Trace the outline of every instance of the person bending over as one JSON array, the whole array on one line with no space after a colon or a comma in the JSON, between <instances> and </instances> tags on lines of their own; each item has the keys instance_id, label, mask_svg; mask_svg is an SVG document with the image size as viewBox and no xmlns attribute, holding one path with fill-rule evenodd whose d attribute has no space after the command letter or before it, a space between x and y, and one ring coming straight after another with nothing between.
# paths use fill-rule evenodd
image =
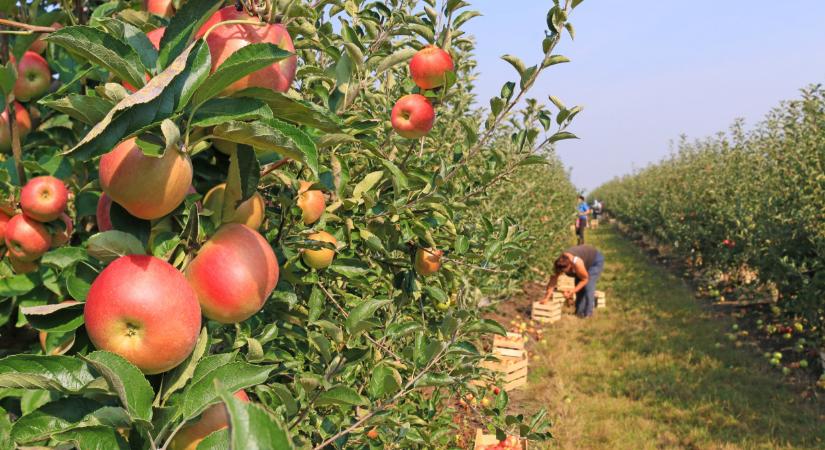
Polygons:
<instances>
[{"instance_id":1,"label":"person bending over","mask_svg":"<svg viewBox=\"0 0 825 450\"><path fill-rule=\"evenodd\" d=\"M596 285L604 268L604 257L596 248L588 245L578 245L567 249L558 257L554 264L554 274L550 279L546 288L546 294L541 302L546 303L551 299L556 287L559 276L563 274L573 277L575 281L575 286L572 290L568 290L563 293L564 297L570 302L575 294L576 302L576 315L583 318L592 316L595 308L596 292Z\"/></svg>"}]
</instances>

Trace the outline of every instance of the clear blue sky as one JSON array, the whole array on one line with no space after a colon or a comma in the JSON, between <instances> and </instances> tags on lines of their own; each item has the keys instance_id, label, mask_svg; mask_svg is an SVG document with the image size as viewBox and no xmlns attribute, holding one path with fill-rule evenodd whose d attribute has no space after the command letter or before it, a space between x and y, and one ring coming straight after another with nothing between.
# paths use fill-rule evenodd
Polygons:
<instances>
[{"instance_id":1,"label":"clear blue sky","mask_svg":"<svg viewBox=\"0 0 825 450\"><path fill-rule=\"evenodd\" d=\"M585 0L570 17L577 34L575 42L565 41L556 51L569 57L573 62L548 69L531 94L544 102L550 93L559 97L569 106L579 104L585 107L571 128L582 140L560 142L558 152L565 164L572 169L572 179L579 188L592 189L605 181L662 158L669 153L669 142L684 133L693 139L726 130L735 118L742 116L751 127L778 101L796 97L800 88L812 83L825 82L825 0L633 0ZM471 20L464 29L476 36L480 77L476 84L480 102L486 104L505 81L515 79L514 69L498 57L508 52L520 56L529 66L541 56L541 41L550 0L478 0L472 6L485 15Z\"/></svg>"}]
</instances>

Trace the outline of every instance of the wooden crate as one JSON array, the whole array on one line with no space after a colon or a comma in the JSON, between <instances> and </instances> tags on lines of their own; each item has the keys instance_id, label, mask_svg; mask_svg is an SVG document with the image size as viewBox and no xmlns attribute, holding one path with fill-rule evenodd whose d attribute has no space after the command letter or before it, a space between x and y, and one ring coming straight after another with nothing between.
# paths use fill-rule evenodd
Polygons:
<instances>
[{"instance_id":1,"label":"wooden crate","mask_svg":"<svg viewBox=\"0 0 825 450\"><path fill-rule=\"evenodd\" d=\"M492 353L497 356L516 357L521 357L525 349L525 337L518 333L512 333L508 332L506 337L495 335L493 343L493 348Z\"/></svg>"},{"instance_id":2,"label":"wooden crate","mask_svg":"<svg viewBox=\"0 0 825 450\"><path fill-rule=\"evenodd\" d=\"M606 295L604 291L596 291L596 307L599 308L606 308Z\"/></svg>"},{"instance_id":3,"label":"wooden crate","mask_svg":"<svg viewBox=\"0 0 825 450\"><path fill-rule=\"evenodd\" d=\"M503 356L499 354L493 354L499 360L489 361L482 361L480 366L484 368L497 373L501 380L503 390L508 391L527 385L528 363L528 358L525 350L521 350L521 355L517 357Z\"/></svg>"},{"instance_id":4,"label":"wooden crate","mask_svg":"<svg viewBox=\"0 0 825 450\"><path fill-rule=\"evenodd\" d=\"M575 286L575 278L565 275L560 275L557 280L557 284L556 286L557 290L562 290L573 289Z\"/></svg>"},{"instance_id":5,"label":"wooden crate","mask_svg":"<svg viewBox=\"0 0 825 450\"><path fill-rule=\"evenodd\" d=\"M476 450L481 450L485 449L489 446L498 444L499 442L495 434L487 434L481 429L477 429L473 449ZM520 439L522 446L522 450L528 450L528 445L526 439Z\"/></svg>"},{"instance_id":6,"label":"wooden crate","mask_svg":"<svg viewBox=\"0 0 825 450\"><path fill-rule=\"evenodd\" d=\"M589 222L591 228L598 228L599 223L599 219L591 219Z\"/></svg>"},{"instance_id":7,"label":"wooden crate","mask_svg":"<svg viewBox=\"0 0 825 450\"><path fill-rule=\"evenodd\" d=\"M534 302L532 303L531 318L535 321L545 323L553 323L559 321L562 315L563 301L559 301L555 298L548 303Z\"/></svg>"}]
</instances>

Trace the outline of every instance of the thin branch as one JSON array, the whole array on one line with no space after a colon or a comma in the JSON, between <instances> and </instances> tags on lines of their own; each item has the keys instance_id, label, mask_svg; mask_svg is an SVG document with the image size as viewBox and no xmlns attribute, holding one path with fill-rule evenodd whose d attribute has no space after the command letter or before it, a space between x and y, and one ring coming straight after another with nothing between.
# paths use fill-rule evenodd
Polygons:
<instances>
[{"instance_id":1,"label":"thin branch","mask_svg":"<svg viewBox=\"0 0 825 450\"><path fill-rule=\"evenodd\" d=\"M54 32L58 30L52 27L38 26L15 21L10 19L0 18L0 25L5 25L11 27L17 28L21 28L33 32Z\"/></svg>"}]
</instances>

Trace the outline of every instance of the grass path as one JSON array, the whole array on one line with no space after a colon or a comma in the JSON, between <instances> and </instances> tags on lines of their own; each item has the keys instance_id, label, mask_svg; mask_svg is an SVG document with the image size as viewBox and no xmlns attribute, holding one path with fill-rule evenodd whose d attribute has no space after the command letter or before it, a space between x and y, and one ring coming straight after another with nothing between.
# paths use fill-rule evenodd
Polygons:
<instances>
[{"instance_id":1,"label":"grass path","mask_svg":"<svg viewBox=\"0 0 825 450\"><path fill-rule=\"evenodd\" d=\"M731 323L710 313L695 298L685 283L655 264L630 242L608 227L589 234L589 242L603 250L606 258L606 270L598 287L608 294L608 310L585 322L569 315L546 331L547 343L537 348L531 363L530 385L512 396L526 411L545 406L555 418L553 432L557 439L546 448L577 449L825 449L825 402L805 400L791 387L782 383L782 375L771 369L755 350L730 346L724 335Z\"/></svg>"}]
</instances>

